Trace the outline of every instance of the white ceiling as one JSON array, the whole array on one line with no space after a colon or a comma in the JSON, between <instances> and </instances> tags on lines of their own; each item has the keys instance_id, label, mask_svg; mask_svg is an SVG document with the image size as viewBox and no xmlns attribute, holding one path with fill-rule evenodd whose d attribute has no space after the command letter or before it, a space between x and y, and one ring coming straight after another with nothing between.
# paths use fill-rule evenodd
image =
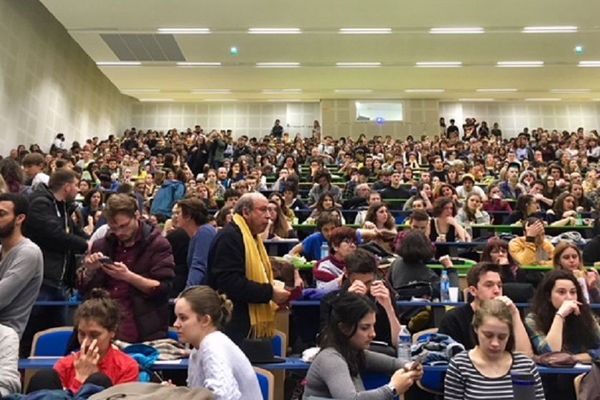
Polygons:
<instances>
[{"instance_id":1,"label":"white ceiling","mask_svg":"<svg viewBox=\"0 0 600 400\"><path fill-rule=\"evenodd\" d=\"M600 60L600 0L375 0L365 1L343 0L40 0L95 62L118 61L117 57L102 39L100 34L119 33L153 34L160 28L210 28L209 35L174 35L187 62L221 62L221 67L205 68L177 67L174 62L152 62L133 67L100 67L103 73L123 92L139 99L172 99L176 101L296 99L309 100L337 98L436 98L444 100L472 99L519 100L530 98L560 98L564 100L600 100L600 68L579 68L578 61ZM486 33L474 35L431 35L428 30L433 27L483 27ZM526 34L520 31L526 26L553 26L558 25L578 26L578 33ZM302 35L253 35L246 33L249 27L266 28L301 28ZM339 28L392 28L392 33L384 35L343 35L338 33ZM418 61L461 61L464 67L447 69L414 67ZM497 61L544 61L543 68L497 68ZM288 69L256 68L256 62L298 62L302 67ZM335 62L381 62L378 68L337 68ZM192 89L231 89L230 94L192 94ZM406 93L406 89L444 89L444 93ZM584 89L589 91L574 93L551 93L552 89ZM264 89L301 89L281 94L263 93ZM519 90L506 93L476 92L486 88ZM367 93L336 93L336 89L368 89ZM230 46L238 46L240 53L235 57L229 54ZM585 53L579 56L574 50L575 45L584 45Z\"/></svg>"}]
</instances>

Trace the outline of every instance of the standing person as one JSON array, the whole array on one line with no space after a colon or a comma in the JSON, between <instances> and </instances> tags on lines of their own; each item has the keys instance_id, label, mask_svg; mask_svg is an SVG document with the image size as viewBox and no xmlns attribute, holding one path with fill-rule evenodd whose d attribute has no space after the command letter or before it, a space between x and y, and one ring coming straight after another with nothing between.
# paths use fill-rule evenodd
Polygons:
<instances>
[{"instance_id":1,"label":"standing person","mask_svg":"<svg viewBox=\"0 0 600 400\"><path fill-rule=\"evenodd\" d=\"M187 263L189 270L186 286L206 285L207 281L207 259L210 246L217 232L216 228L209 223L208 212L204 204L201 200L193 198L188 198L178 202L175 208L179 227L183 228L191 239L189 245L187 256Z\"/></svg>"},{"instance_id":2,"label":"standing person","mask_svg":"<svg viewBox=\"0 0 600 400\"><path fill-rule=\"evenodd\" d=\"M219 295L212 289L206 286L190 288L181 293L175 304L175 311L177 318L174 325L178 332L181 341L189 343L193 348L189 358L188 371L188 387L193 388L204 387L210 390L214 395L216 400L229 400L258 399L262 398L257 378L250 362L239 347L228 337L221 332L231 316L233 304L225 295Z\"/></svg>"},{"instance_id":3,"label":"standing person","mask_svg":"<svg viewBox=\"0 0 600 400\"><path fill-rule=\"evenodd\" d=\"M463 351L451 359L444 383L444 400L478 400L482 399L507 400L513 400L515 396L513 389L511 374L527 374L533 377L535 384L535 400L545 400L541 379L535 363L525 355L514 352L513 321L513 314L508 306L500 300L485 300L478 308L470 325L475 333L476 345L473 349Z\"/></svg>"},{"instance_id":4,"label":"standing person","mask_svg":"<svg viewBox=\"0 0 600 400\"><path fill-rule=\"evenodd\" d=\"M278 119L276 119L274 123L274 125L271 130L271 134L274 138L279 139L281 139L283 134L283 126L280 125L280 120Z\"/></svg>"},{"instance_id":5,"label":"standing person","mask_svg":"<svg viewBox=\"0 0 600 400\"><path fill-rule=\"evenodd\" d=\"M67 301L69 290L75 286L75 256L86 252L88 247L84 232L77 228L71 216L73 210L72 205L79 191L77 175L70 169L58 169L50 176L49 185L39 184L34 190L30 197L28 217L25 221L25 234L41 249L43 256L43 280L37 300L44 301ZM21 350L21 355L29 356L29 347L34 334L39 331L53 327L66 325L66 307L58 308L36 308L32 310L31 318L24 335Z\"/></svg>"},{"instance_id":6,"label":"standing person","mask_svg":"<svg viewBox=\"0 0 600 400\"><path fill-rule=\"evenodd\" d=\"M307 373L305 390L303 400L312 396L341 399L392 400L396 395L405 393L412 385L422 377L423 372L422 367L410 365L409 360L403 360L367 350L375 337L376 307L370 298L360 294L347 292L339 295L332 304L331 316L321 341L321 350L316 356ZM375 389L365 390L360 373L370 370L392 374L389 383Z\"/></svg>"},{"instance_id":7,"label":"standing person","mask_svg":"<svg viewBox=\"0 0 600 400\"><path fill-rule=\"evenodd\" d=\"M0 324L15 330L19 337L23 334L36 298L42 283L43 275L43 256L39 247L29 239L23 236L22 227L27 217L28 209L27 200L21 195L6 193L0 195L0 242L1 246L0 261Z\"/></svg>"},{"instance_id":8,"label":"standing person","mask_svg":"<svg viewBox=\"0 0 600 400\"><path fill-rule=\"evenodd\" d=\"M259 193L249 193L242 196L235 205L233 220L219 231L212 243L208 256L208 282L211 287L228 296L235 305L231 320L225 327L223 332L239 345L245 337L250 336L260 338L273 336L275 313L278 304L285 304L291 293L285 289L273 285L273 274L264 243L256 236L264 231L269 224L268 201L265 196Z\"/></svg>"},{"instance_id":9,"label":"standing person","mask_svg":"<svg viewBox=\"0 0 600 400\"><path fill-rule=\"evenodd\" d=\"M174 263L171 246L158 229L141 221L135 199L125 194L115 194L108 199L104 213L110 230L107 236L95 241L80 270L79 288L83 294L94 288L105 288L119 305L123 316L116 338L132 343L163 338L167 336L169 311L168 296L174 273Z\"/></svg>"}]
</instances>

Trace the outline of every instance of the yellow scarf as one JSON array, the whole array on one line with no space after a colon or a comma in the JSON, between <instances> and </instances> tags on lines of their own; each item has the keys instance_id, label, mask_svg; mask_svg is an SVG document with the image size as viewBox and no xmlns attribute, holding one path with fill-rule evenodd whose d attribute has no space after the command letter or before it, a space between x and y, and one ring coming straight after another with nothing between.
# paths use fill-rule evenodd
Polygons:
<instances>
[{"instance_id":1,"label":"yellow scarf","mask_svg":"<svg viewBox=\"0 0 600 400\"><path fill-rule=\"evenodd\" d=\"M233 219L234 223L240 228L243 238L245 250L245 270L247 279L258 283L269 284L273 284L273 273L267 252L262 241L254 238L244 218L238 214L234 214ZM248 306L251 328L250 336L253 338L265 338L274 336L274 330L275 312L278 308L276 304L272 301L268 303L249 303Z\"/></svg>"}]
</instances>

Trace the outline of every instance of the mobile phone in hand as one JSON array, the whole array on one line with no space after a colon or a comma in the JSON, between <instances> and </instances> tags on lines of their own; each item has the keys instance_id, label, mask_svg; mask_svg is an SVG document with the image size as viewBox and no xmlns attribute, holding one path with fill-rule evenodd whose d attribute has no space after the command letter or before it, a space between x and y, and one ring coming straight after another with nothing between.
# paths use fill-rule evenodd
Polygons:
<instances>
[{"instance_id":1,"label":"mobile phone in hand","mask_svg":"<svg viewBox=\"0 0 600 400\"><path fill-rule=\"evenodd\" d=\"M102 264L114 264L114 261L109 257L103 257L98 261Z\"/></svg>"}]
</instances>

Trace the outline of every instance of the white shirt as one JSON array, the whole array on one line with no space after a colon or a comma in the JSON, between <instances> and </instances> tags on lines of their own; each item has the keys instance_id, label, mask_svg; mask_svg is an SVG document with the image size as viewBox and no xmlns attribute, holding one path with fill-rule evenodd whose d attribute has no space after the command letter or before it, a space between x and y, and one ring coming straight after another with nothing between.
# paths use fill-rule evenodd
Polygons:
<instances>
[{"instance_id":1,"label":"white shirt","mask_svg":"<svg viewBox=\"0 0 600 400\"><path fill-rule=\"evenodd\" d=\"M256 374L250 362L238 346L229 339L226 335L219 331L215 331L206 336L202 341L198 349L192 350L188 366L188 387L193 388L205 387L214 393L215 400L239 400L262 399L262 395Z\"/></svg>"}]
</instances>

